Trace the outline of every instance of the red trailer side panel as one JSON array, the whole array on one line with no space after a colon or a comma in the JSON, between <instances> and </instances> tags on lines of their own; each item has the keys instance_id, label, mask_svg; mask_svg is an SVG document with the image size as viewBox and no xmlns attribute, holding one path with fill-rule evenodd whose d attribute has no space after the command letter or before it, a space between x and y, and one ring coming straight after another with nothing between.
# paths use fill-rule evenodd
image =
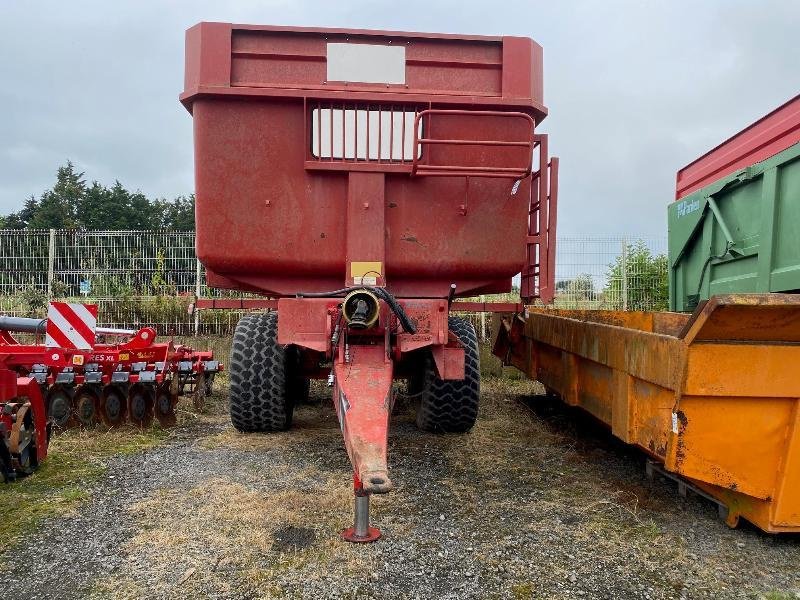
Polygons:
<instances>
[{"instance_id":1,"label":"red trailer side panel","mask_svg":"<svg viewBox=\"0 0 800 600\"><path fill-rule=\"evenodd\" d=\"M798 95L694 161L677 172L676 200L681 198L735 171L766 159L784 150L800 141L800 95Z\"/></svg>"}]
</instances>

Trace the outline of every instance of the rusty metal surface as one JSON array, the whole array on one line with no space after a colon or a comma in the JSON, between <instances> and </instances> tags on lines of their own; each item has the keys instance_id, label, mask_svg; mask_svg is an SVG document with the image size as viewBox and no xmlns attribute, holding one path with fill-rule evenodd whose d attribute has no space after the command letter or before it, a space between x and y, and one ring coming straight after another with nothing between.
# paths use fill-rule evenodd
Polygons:
<instances>
[{"instance_id":1,"label":"rusty metal surface","mask_svg":"<svg viewBox=\"0 0 800 600\"><path fill-rule=\"evenodd\" d=\"M526 319L508 314L495 320L495 353L560 395L566 403L584 409L609 425L614 436L638 447L664 464L665 469L688 479L728 507L727 523L735 525L741 516L767 532L800 532L800 384L795 367L800 359L800 296L770 295L747 295L713 297L688 318L670 314L532 310Z\"/></svg>"}]
</instances>

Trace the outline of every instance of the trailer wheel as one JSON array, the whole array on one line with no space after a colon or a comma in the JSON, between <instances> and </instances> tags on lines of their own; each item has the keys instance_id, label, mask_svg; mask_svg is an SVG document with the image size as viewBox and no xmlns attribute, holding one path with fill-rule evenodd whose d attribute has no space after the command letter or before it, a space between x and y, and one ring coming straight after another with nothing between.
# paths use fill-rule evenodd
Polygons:
<instances>
[{"instance_id":1,"label":"trailer wheel","mask_svg":"<svg viewBox=\"0 0 800 600\"><path fill-rule=\"evenodd\" d=\"M140 384L135 384L129 389L128 398L127 411L131 422L136 426L143 428L149 427L152 422L154 415L154 400L152 390L147 386Z\"/></svg>"},{"instance_id":2,"label":"trailer wheel","mask_svg":"<svg viewBox=\"0 0 800 600\"><path fill-rule=\"evenodd\" d=\"M282 431L291 427L294 404L287 383L288 350L277 343L278 316L276 312L247 315L238 322L234 336L230 364L230 409L231 421L236 429L243 432Z\"/></svg>"},{"instance_id":3,"label":"trailer wheel","mask_svg":"<svg viewBox=\"0 0 800 600\"><path fill-rule=\"evenodd\" d=\"M465 378L461 380L442 380L437 376L432 356L428 356L425 361L423 381L425 386L421 392L421 400L417 415L417 426L422 430L434 432L448 432L459 433L469 431L477 419L480 391L480 362L477 338L474 328L468 321L455 317L449 317L449 328L455 334L465 347Z\"/></svg>"}]
</instances>

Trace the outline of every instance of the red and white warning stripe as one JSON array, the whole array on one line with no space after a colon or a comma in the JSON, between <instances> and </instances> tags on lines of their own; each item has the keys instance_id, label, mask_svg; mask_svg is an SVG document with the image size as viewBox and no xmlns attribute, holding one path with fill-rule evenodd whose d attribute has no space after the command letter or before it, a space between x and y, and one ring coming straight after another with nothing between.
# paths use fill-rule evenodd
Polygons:
<instances>
[{"instance_id":1,"label":"red and white warning stripe","mask_svg":"<svg viewBox=\"0 0 800 600\"><path fill-rule=\"evenodd\" d=\"M96 305L89 305L78 303L51 302L48 309L45 346L69 349L89 350L94 348L98 309Z\"/></svg>"}]
</instances>

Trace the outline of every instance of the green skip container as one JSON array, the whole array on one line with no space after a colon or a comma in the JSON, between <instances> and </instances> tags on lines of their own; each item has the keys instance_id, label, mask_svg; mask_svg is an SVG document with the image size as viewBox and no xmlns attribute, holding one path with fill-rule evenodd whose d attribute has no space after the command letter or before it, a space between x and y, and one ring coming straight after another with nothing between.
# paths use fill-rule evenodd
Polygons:
<instances>
[{"instance_id":1,"label":"green skip container","mask_svg":"<svg viewBox=\"0 0 800 600\"><path fill-rule=\"evenodd\" d=\"M669 275L670 309L674 311L692 311L700 301L719 294L743 293L800 292L800 96L797 96L678 172L675 202L668 206Z\"/></svg>"}]
</instances>

